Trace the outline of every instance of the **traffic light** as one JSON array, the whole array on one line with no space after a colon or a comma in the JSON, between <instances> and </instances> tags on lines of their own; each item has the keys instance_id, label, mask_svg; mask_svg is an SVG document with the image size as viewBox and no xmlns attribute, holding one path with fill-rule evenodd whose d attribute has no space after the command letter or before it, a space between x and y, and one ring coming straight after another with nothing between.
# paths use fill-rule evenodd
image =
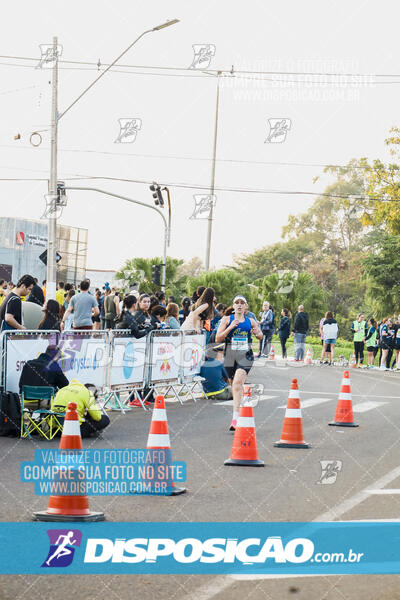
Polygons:
<instances>
[{"instance_id":1,"label":"traffic light","mask_svg":"<svg viewBox=\"0 0 400 600\"><path fill-rule=\"evenodd\" d=\"M153 182L154 183L150 186L150 190L154 193L152 195L154 199L156 206L158 206L158 205L162 207L164 206L164 200L162 195L161 188L157 183Z\"/></svg>"},{"instance_id":2,"label":"traffic light","mask_svg":"<svg viewBox=\"0 0 400 600\"><path fill-rule=\"evenodd\" d=\"M152 282L157 285L160 286L161 284L161 269L162 265L158 264L156 265L152 265Z\"/></svg>"}]
</instances>

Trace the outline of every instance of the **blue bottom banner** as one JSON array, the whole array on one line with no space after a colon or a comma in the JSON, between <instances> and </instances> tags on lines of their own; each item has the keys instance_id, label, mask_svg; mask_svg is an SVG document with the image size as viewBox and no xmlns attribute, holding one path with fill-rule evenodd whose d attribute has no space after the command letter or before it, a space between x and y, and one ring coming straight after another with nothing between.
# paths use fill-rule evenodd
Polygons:
<instances>
[{"instance_id":1,"label":"blue bottom banner","mask_svg":"<svg viewBox=\"0 0 400 600\"><path fill-rule=\"evenodd\" d=\"M210 522L184 523L180 522L72 523L4 523L0 524L0 573L5 574L134 574L220 574L395 574L400 573L400 522L332 522L324 523L252 522L248 523Z\"/></svg>"}]
</instances>

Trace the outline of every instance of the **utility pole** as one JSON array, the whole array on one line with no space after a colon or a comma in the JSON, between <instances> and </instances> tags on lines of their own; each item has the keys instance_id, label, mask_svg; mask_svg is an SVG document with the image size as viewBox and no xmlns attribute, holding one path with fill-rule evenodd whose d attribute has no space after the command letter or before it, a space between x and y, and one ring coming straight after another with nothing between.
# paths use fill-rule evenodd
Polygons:
<instances>
[{"instance_id":1,"label":"utility pole","mask_svg":"<svg viewBox=\"0 0 400 600\"><path fill-rule=\"evenodd\" d=\"M211 241L212 233L213 211L213 201L215 181L216 158L218 127L219 105L220 77L221 73L222 72L218 71L217 76L217 85L216 108L214 134L213 159L212 168L211 187L210 191L211 197L211 203L209 215L208 219L207 240L205 263L205 270L208 271L210 264Z\"/></svg>"},{"instance_id":2,"label":"utility pole","mask_svg":"<svg viewBox=\"0 0 400 600\"><path fill-rule=\"evenodd\" d=\"M46 299L56 299L56 284L57 270L56 261L57 219L57 139L58 117L58 64L57 37L53 37L53 54L54 60L52 70L52 92L51 115L51 157L49 187L50 205L48 208L48 236L46 282Z\"/></svg>"}]
</instances>

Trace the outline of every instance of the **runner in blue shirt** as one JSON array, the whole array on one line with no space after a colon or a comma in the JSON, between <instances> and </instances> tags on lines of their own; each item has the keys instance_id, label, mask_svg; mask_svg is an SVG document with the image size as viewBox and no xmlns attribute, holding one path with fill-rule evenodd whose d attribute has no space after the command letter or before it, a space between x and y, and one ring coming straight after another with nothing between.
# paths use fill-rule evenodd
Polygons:
<instances>
[{"instance_id":1,"label":"runner in blue shirt","mask_svg":"<svg viewBox=\"0 0 400 600\"><path fill-rule=\"evenodd\" d=\"M222 318L219 325L216 336L216 343L225 342L225 356L224 365L229 377L232 382L233 404L233 416L230 431L234 431L236 428L239 409L243 395L243 385L254 361L254 357L252 347L252 333L260 340L263 336L256 320L245 316L245 311L247 307L247 301L244 296L239 295L234 298L233 303L234 312L230 315Z\"/></svg>"}]
</instances>

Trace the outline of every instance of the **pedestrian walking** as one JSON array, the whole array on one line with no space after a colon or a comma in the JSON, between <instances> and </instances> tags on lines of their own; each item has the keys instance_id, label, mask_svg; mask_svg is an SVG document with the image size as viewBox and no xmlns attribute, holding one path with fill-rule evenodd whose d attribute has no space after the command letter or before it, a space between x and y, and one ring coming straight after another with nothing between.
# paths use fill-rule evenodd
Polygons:
<instances>
[{"instance_id":1,"label":"pedestrian walking","mask_svg":"<svg viewBox=\"0 0 400 600\"><path fill-rule=\"evenodd\" d=\"M298 312L295 317L293 329L294 340L295 350L295 362L304 361L305 352L305 348L306 336L308 332L309 328L309 321L307 312L304 311L304 306L299 304L298 308Z\"/></svg>"}]
</instances>

